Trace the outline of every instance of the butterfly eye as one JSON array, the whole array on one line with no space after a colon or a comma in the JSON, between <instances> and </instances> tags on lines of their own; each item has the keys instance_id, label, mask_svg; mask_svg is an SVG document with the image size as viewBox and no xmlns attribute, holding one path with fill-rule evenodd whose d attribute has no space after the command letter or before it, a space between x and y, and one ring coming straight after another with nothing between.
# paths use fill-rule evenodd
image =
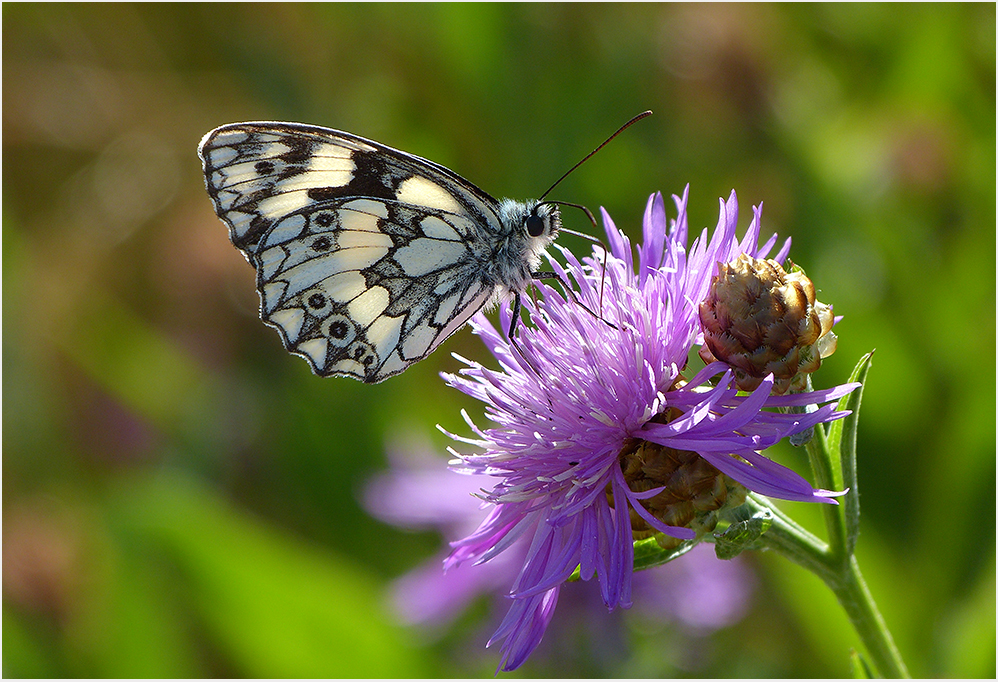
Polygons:
<instances>
[{"instance_id":1,"label":"butterfly eye","mask_svg":"<svg viewBox=\"0 0 998 682\"><path fill-rule=\"evenodd\" d=\"M546 230L546 221L535 214L531 214L525 221L525 225L528 235L532 237L538 237L544 234Z\"/></svg>"}]
</instances>

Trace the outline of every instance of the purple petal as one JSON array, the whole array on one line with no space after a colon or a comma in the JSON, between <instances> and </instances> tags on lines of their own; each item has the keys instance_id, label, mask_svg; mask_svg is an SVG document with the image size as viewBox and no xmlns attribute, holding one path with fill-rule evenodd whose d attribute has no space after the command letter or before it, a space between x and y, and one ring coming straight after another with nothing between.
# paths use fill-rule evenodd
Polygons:
<instances>
[{"instance_id":1,"label":"purple petal","mask_svg":"<svg viewBox=\"0 0 998 682\"><path fill-rule=\"evenodd\" d=\"M640 283L644 283L652 270L657 269L662 265L667 225L664 201L661 192L651 195L646 206L643 222L643 243L639 248L639 261Z\"/></svg>"},{"instance_id":2,"label":"purple petal","mask_svg":"<svg viewBox=\"0 0 998 682\"><path fill-rule=\"evenodd\" d=\"M791 470L751 451L743 451L738 454L753 463L750 464L727 455L712 453L701 453L702 456L723 473L755 492L780 499L838 504L835 500L817 494L807 481Z\"/></svg>"},{"instance_id":3,"label":"purple petal","mask_svg":"<svg viewBox=\"0 0 998 682\"><path fill-rule=\"evenodd\" d=\"M616 228L612 220L606 210L602 208L600 210L611 253L617 258L624 261L629 261L632 257L630 244L626 237Z\"/></svg>"},{"instance_id":4,"label":"purple petal","mask_svg":"<svg viewBox=\"0 0 998 682\"><path fill-rule=\"evenodd\" d=\"M500 648L502 655L498 670L507 671L515 670L525 661L540 642L551 619L558 599L559 589L555 588L543 594L524 599L515 599L499 628L486 645L490 646L498 640L505 639Z\"/></svg>"}]
</instances>

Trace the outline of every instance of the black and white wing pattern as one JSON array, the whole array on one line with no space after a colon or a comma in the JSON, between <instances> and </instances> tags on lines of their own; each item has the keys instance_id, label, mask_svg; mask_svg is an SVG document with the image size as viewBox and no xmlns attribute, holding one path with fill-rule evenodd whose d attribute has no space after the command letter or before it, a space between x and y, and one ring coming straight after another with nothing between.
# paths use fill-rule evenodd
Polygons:
<instances>
[{"instance_id":1,"label":"black and white wing pattern","mask_svg":"<svg viewBox=\"0 0 998 682\"><path fill-rule=\"evenodd\" d=\"M561 221L556 207L547 203L499 201L441 165L344 132L296 123L257 122L225 125L206 134L199 147L208 192L220 219L228 226L230 239L256 269L262 321L278 330L287 350L306 359L316 374L350 376L368 383L380 382L424 358L487 303L508 292L517 297L529 284L543 251L555 238Z\"/></svg>"}]
</instances>

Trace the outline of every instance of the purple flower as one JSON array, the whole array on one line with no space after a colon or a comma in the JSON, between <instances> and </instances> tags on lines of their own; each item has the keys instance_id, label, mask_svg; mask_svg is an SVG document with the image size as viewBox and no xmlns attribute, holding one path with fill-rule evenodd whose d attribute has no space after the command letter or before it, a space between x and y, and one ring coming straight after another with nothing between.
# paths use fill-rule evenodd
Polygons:
<instances>
[{"instance_id":1,"label":"purple flower","mask_svg":"<svg viewBox=\"0 0 998 682\"><path fill-rule=\"evenodd\" d=\"M455 540L474 530L485 516L482 502L472 494L491 480L484 476L456 476L443 465L444 461L433 453L429 445L416 438L403 443L391 445L387 450L391 469L371 480L364 491L364 505L373 516L387 523L403 528L439 531L447 541ZM496 592L506 587L522 565L526 547L507 552L485 565L464 564L443 572L443 563L450 549L396 580L391 589L392 608L404 624L420 626L422 632L437 631L451 622L479 595Z\"/></svg>"},{"instance_id":2,"label":"purple flower","mask_svg":"<svg viewBox=\"0 0 998 682\"><path fill-rule=\"evenodd\" d=\"M444 467L428 443L414 437L389 445L387 452L391 468L373 478L364 489L363 504L374 517L400 528L437 530L448 540L456 539L475 529L486 516L483 503L472 494L490 481L486 476L456 476ZM736 622L744 615L753 586L752 574L737 558L733 561L719 561L707 547L697 547L680 560L634 576L636 603L645 622L676 623L687 636L697 638ZM417 627L420 635L436 636L481 595L499 595L516 578L530 545L522 538L509 549L485 564L464 563L444 573L442 564L447 552L436 556L396 580L389 589L392 608L404 624ZM582 616L598 601L577 591L563 595L563 604ZM566 648L578 646L578 634L565 628ZM599 641L605 638L604 624L599 625ZM593 640L592 646L597 649L601 642Z\"/></svg>"},{"instance_id":3,"label":"purple flower","mask_svg":"<svg viewBox=\"0 0 998 682\"><path fill-rule=\"evenodd\" d=\"M693 345L703 341L697 312L720 262L728 262L743 253L764 258L777 242L776 234L759 248L761 209L757 208L744 239L736 240L737 204L734 192L721 206L719 222L709 241L705 229L687 251L686 191L682 199L674 196L679 214L668 230L662 195L651 196L643 220L644 237L635 266L630 242L603 212L610 253L597 249L583 264L562 248L567 268L548 260L563 280L573 282L574 299L566 299L555 289L539 284L540 302L525 301L533 326L520 325L515 347L480 313L471 322L502 368L495 372L469 360L459 375L443 375L449 384L482 401L494 428L480 429L464 416L478 438L450 437L479 447L483 453L462 455L459 472L489 476L493 484L481 496L493 506L477 530L454 544L446 565L489 562L517 542L530 544L510 591L511 608L488 644L502 640L502 670L516 669L539 643L557 602L559 588L578 566L584 581L597 577L603 601L609 609L632 605L633 539L639 527L686 541L698 536L685 521L668 524L643 502L670 491L666 482L635 486L622 467L623 455L645 447L698 456L744 488L782 499L834 503L832 492L813 489L803 478L759 453L782 438L845 415L828 403L807 414L785 414L762 409L827 403L855 389L855 384L802 394L773 397L771 375L752 393L740 396L726 365L713 362L688 379L682 373ZM782 262L789 251L789 239L774 258ZM500 313L501 328L509 328L509 312Z\"/></svg>"}]
</instances>

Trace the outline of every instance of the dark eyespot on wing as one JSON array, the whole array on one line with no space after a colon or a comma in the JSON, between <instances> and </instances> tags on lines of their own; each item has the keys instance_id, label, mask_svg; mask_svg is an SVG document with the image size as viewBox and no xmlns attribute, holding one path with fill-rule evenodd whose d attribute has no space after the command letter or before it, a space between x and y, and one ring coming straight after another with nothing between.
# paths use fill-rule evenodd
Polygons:
<instances>
[{"instance_id":1,"label":"dark eyespot on wing","mask_svg":"<svg viewBox=\"0 0 998 682\"><path fill-rule=\"evenodd\" d=\"M312 250L321 252L329 250L331 248L332 244L331 240L327 237L321 236L311 241L311 246Z\"/></svg>"},{"instance_id":2,"label":"dark eyespot on wing","mask_svg":"<svg viewBox=\"0 0 998 682\"><path fill-rule=\"evenodd\" d=\"M327 334L335 339L342 339L346 337L349 330L347 323L341 320L338 320L329 325Z\"/></svg>"},{"instance_id":3,"label":"dark eyespot on wing","mask_svg":"<svg viewBox=\"0 0 998 682\"><path fill-rule=\"evenodd\" d=\"M322 227L330 227L335 222L336 218L334 213L330 211L324 211L316 214L314 219L316 223Z\"/></svg>"}]
</instances>

